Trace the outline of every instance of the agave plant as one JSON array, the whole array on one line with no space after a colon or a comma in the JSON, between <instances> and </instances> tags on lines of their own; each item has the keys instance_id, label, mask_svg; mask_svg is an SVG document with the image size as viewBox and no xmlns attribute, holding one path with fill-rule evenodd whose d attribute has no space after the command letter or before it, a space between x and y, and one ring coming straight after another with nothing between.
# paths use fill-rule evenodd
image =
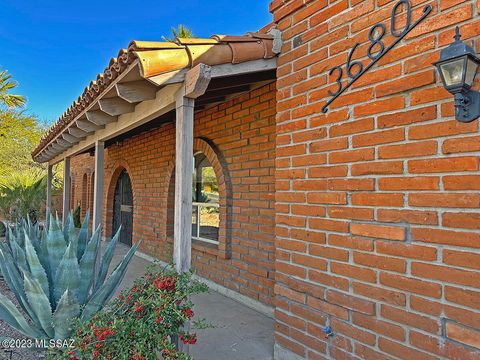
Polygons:
<instances>
[{"instance_id":1,"label":"agave plant","mask_svg":"<svg viewBox=\"0 0 480 360\"><path fill-rule=\"evenodd\" d=\"M124 275L138 245L133 246L107 278L107 274L119 237L120 229L115 235L107 247L99 265L96 266L96 260L99 256L100 240L100 226L88 239L88 230L89 214L87 214L80 229L75 229L71 214L63 227L57 217L49 216L47 229L40 231L38 224L33 224L29 219L24 220L13 229L7 229L7 243L0 242L0 267L7 284L14 294L27 318L26 319L10 300L0 293L0 319L4 320L14 328L28 337L40 339L67 339L71 332L71 320L77 317L87 321L97 312L102 309L114 294Z\"/></svg>"}]
</instances>

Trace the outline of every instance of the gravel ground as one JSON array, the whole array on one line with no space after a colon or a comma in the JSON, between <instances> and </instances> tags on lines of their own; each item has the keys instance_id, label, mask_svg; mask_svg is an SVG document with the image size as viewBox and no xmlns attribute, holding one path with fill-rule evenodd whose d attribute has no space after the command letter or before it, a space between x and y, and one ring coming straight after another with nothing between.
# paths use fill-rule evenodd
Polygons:
<instances>
[{"instance_id":1,"label":"gravel ground","mask_svg":"<svg viewBox=\"0 0 480 360\"><path fill-rule=\"evenodd\" d=\"M32 350L23 348L24 349L13 349L13 351L6 351L0 347L0 359L2 360L6 359L19 360L31 360L42 359L41 354L37 351ZM17 331L12 328L4 321L0 320L0 337L6 337L14 339L26 339L26 337ZM18 305L14 295L2 279L0 279L0 292L11 300L14 304Z\"/></svg>"}]
</instances>

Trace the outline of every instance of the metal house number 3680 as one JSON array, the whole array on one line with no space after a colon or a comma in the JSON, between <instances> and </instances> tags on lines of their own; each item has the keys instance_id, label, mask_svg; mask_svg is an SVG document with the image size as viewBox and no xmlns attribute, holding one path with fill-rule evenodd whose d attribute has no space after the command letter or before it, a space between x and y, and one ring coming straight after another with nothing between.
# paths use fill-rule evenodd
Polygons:
<instances>
[{"instance_id":1,"label":"metal house number 3680","mask_svg":"<svg viewBox=\"0 0 480 360\"><path fill-rule=\"evenodd\" d=\"M432 5L426 5L423 9L422 16L414 23L411 22L412 7L409 0L400 0L392 8L390 23L391 33L396 39L387 48L382 40L386 34L386 27L384 23L379 23L372 26L368 34L368 38L370 42L370 46L368 47L367 54L371 61L368 65L364 67L362 61L352 61L353 53L361 43L356 43L349 52L345 66L346 73L350 81L343 85L342 80L344 73L343 66L337 66L331 69L328 74L331 76L335 73L337 74L336 81L338 87L335 92L327 91L331 97L321 109L325 114L328 110L328 106L354 83L359 78L375 64L399 42L413 29L429 15L432 10ZM405 27L401 31L396 29L398 13L402 11L403 4L406 9L406 20Z\"/></svg>"}]
</instances>

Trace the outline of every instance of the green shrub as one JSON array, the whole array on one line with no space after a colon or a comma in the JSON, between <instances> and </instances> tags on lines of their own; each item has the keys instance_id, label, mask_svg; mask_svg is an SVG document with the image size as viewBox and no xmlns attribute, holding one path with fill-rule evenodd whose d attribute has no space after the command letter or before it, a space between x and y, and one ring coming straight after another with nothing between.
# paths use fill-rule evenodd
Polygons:
<instances>
[{"instance_id":1,"label":"green shrub","mask_svg":"<svg viewBox=\"0 0 480 360\"><path fill-rule=\"evenodd\" d=\"M46 193L46 176L42 171L37 170L11 174L8 178L3 178L0 184L0 217L13 222L17 222L21 219L29 216L32 222L36 222L43 202L45 201Z\"/></svg>"},{"instance_id":2,"label":"green shrub","mask_svg":"<svg viewBox=\"0 0 480 360\"><path fill-rule=\"evenodd\" d=\"M190 295L202 293L208 290L207 286L193 279L191 271L179 275L171 265L156 272L152 270L136 281L131 289L122 293L106 308L88 321L78 321L73 336L75 345L71 348L63 349L49 354L49 359L88 359L155 360L162 358L166 360L181 359L192 359L189 355L177 348L176 339L186 344L195 344L197 340L196 334L183 328L185 323L192 320L194 315L192 303L190 299ZM207 327L204 319L193 321L192 328L199 330Z\"/></svg>"}]
</instances>

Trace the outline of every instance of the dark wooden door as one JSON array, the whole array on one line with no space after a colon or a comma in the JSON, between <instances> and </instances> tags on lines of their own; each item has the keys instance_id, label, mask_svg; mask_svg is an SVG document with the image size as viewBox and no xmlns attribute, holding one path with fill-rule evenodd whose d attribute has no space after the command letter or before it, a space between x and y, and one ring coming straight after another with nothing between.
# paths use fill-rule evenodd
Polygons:
<instances>
[{"instance_id":1,"label":"dark wooden door","mask_svg":"<svg viewBox=\"0 0 480 360\"><path fill-rule=\"evenodd\" d=\"M130 178L127 171L123 170L118 179L115 190L114 197L113 227L113 234L115 234L121 224L122 227L119 241L129 246L132 246L133 218L133 196Z\"/></svg>"}]
</instances>

